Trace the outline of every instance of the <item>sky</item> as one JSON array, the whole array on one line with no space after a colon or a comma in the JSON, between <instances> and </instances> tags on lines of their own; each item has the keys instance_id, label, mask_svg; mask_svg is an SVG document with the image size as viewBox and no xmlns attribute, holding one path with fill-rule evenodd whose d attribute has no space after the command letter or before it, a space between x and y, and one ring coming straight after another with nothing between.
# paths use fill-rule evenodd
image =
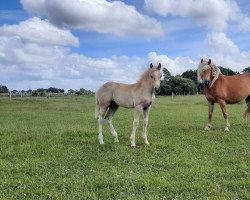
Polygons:
<instances>
[{"instance_id":1,"label":"sky","mask_svg":"<svg viewBox=\"0 0 250 200\"><path fill-rule=\"evenodd\" d=\"M227 67L240 72L246 67L250 66L250 0L127 0L123 1L93 0L14 0L7 1L0 0L0 84L5 85L11 90L23 90L53 87L61 88L66 90L83 88L95 91L103 84L108 81L115 81L125 83L134 83L143 72L151 63L156 64L160 63L174 75L180 74L187 70L196 69L202 58L211 58L216 65Z\"/></svg>"}]
</instances>

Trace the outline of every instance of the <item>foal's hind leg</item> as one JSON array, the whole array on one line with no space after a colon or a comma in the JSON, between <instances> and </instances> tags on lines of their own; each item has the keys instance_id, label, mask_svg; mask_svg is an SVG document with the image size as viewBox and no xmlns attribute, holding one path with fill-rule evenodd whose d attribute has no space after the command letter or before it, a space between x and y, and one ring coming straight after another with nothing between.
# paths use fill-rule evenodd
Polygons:
<instances>
[{"instance_id":1,"label":"foal's hind leg","mask_svg":"<svg viewBox=\"0 0 250 200\"><path fill-rule=\"evenodd\" d=\"M109 128L111 133L114 138L115 143L116 142L119 142L117 133L114 128L112 122L113 115L114 115L117 110L119 106L117 104L113 103L111 103L109 107L108 113L106 114L105 119L107 120Z\"/></svg>"},{"instance_id":2,"label":"foal's hind leg","mask_svg":"<svg viewBox=\"0 0 250 200\"><path fill-rule=\"evenodd\" d=\"M147 130L148 120L150 108L151 106L145 109L143 109L144 119L143 128L142 137L144 140L145 144L149 144L147 137Z\"/></svg>"},{"instance_id":3,"label":"foal's hind leg","mask_svg":"<svg viewBox=\"0 0 250 200\"><path fill-rule=\"evenodd\" d=\"M99 133L98 137L99 141L100 144L104 144L102 130L103 119L108 107L100 107L98 115L98 121L99 129Z\"/></svg>"}]
</instances>

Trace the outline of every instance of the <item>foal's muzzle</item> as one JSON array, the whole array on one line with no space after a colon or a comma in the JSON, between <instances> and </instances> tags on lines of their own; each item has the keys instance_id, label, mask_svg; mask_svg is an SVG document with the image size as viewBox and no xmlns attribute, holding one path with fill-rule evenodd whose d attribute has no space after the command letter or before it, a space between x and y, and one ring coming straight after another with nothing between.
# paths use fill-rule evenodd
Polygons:
<instances>
[{"instance_id":1,"label":"foal's muzzle","mask_svg":"<svg viewBox=\"0 0 250 200\"><path fill-rule=\"evenodd\" d=\"M154 89L157 94L159 92L159 88L157 87L154 88Z\"/></svg>"}]
</instances>

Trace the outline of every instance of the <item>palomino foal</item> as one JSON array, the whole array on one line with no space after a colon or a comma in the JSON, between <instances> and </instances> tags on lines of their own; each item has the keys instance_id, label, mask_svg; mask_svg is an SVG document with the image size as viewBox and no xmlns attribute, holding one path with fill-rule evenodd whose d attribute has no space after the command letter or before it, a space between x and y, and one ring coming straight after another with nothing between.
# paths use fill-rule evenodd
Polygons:
<instances>
[{"instance_id":1,"label":"palomino foal","mask_svg":"<svg viewBox=\"0 0 250 200\"><path fill-rule=\"evenodd\" d=\"M211 127L211 122L214 105L214 103L219 103L225 119L226 123L225 131L229 131L230 125L226 108L226 104L233 104L245 100L247 105L247 108L243 116L246 117L250 114L250 73L241 74L230 76L226 76L222 75L219 68L210 60L205 59L201 59L201 61L198 67L197 73L197 77L199 82L203 82L205 84L205 88L204 93L208 101L208 107L209 113L208 118L208 122L204 130L209 130Z\"/></svg>"},{"instance_id":2,"label":"palomino foal","mask_svg":"<svg viewBox=\"0 0 250 200\"><path fill-rule=\"evenodd\" d=\"M139 122L140 112L143 111L144 119L142 137L144 140L145 144L149 144L147 137L147 130L149 111L152 103L154 99L154 92L160 88L161 71L160 73L161 66L160 62L158 66L153 66L151 63L150 66L141 76L138 82L133 84L125 84L113 82L108 82L101 86L95 95L96 99L96 117L98 117L99 130L99 134L98 138L100 144L104 144L103 137L102 129L103 119L107 120L110 131L113 137L115 142L119 142L117 133L114 128L112 122L112 118L119 106L127 108L134 108L134 118L133 127L130 139L131 139L131 146L136 146L135 139L135 135Z\"/></svg>"}]
</instances>

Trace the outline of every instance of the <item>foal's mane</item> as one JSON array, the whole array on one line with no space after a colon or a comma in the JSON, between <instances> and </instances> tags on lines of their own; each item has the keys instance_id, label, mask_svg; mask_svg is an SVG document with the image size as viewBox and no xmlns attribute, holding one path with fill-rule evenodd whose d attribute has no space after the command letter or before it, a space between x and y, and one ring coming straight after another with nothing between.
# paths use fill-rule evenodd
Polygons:
<instances>
[{"instance_id":1,"label":"foal's mane","mask_svg":"<svg viewBox=\"0 0 250 200\"><path fill-rule=\"evenodd\" d=\"M150 78L150 74L153 72L157 70L157 69L152 68L148 68L140 77L138 81L136 82L141 83L148 80Z\"/></svg>"}]
</instances>

